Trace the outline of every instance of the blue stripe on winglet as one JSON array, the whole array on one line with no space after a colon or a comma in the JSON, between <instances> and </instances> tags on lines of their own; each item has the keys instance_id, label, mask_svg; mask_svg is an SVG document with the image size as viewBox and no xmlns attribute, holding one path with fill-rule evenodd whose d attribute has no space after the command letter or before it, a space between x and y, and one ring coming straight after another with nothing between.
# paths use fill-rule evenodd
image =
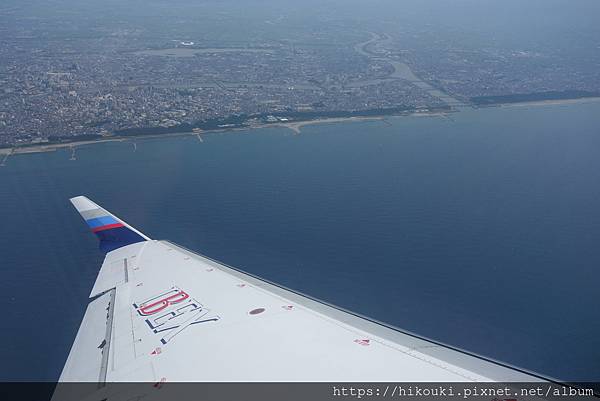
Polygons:
<instances>
[{"instance_id":1,"label":"blue stripe on winglet","mask_svg":"<svg viewBox=\"0 0 600 401\"><path fill-rule=\"evenodd\" d=\"M94 218L86 221L89 227L93 229L94 228L107 225L118 223L118 222L114 217L110 216L104 216L102 217Z\"/></svg>"}]
</instances>

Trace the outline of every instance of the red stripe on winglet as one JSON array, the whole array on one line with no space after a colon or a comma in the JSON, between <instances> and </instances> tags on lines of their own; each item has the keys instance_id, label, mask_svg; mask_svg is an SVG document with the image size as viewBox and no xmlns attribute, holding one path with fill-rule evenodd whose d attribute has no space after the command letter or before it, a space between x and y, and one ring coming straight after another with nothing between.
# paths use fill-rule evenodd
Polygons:
<instances>
[{"instance_id":1,"label":"red stripe on winglet","mask_svg":"<svg viewBox=\"0 0 600 401\"><path fill-rule=\"evenodd\" d=\"M92 231L92 232L96 233L97 232L115 228L121 227L125 226L121 223L113 223L115 224L110 224L93 228Z\"/></svg>"}]
</instances>

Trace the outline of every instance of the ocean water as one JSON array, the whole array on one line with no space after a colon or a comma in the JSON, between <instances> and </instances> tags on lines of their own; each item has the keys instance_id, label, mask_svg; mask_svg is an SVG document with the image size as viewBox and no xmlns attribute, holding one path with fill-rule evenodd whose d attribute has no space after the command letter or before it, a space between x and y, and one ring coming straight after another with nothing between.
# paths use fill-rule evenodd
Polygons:
<instances>
[{"instance_id":1,"label":"ocean water","mask_svg":"<svg viewBox=\"0 0 600 401\"><path fill-rule=\"evenodd\" d=\"M105 143L79 148L74 162L68 150L11 157L0 171L0 301L3 306L0 325L2 347L1 380L57 380L85 310L88 295L103 258L93 237L67 199L83 193L154 239L167 239L262 277L401 328L496 359L563 380L600 381L600 322L598 318L600 269L600 102L572 104L464 110L449 117L394 117L387 120L306 126L298 136L283 127L206 135L202 144L195 136L138 140L135 153L132 142Z\"/></svg>"}]
</instances>

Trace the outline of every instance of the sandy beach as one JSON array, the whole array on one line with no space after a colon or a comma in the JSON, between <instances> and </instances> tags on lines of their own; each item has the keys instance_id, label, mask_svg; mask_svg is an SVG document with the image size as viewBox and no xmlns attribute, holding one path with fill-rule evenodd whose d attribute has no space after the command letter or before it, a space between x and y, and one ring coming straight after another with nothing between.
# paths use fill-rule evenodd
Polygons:
<instances>
[{"instance_id":1,"label":"sandy beach","mask_svg":"<svg viewBox=\"0 0 600 401\"><path fill-rule=\"evenodd\" d=\"M8 148L4 148L0 149L0 155L7 156L7 155L24 154L55 151L62 148L69 148L99 143L119 141L127 140L127 138L115 137L108 137L104 139L81 141L76 141L67 143L45 144Z\"/></svg>"},{"instance_id":2,"label":"sandy beach","mask_svg":"<svg viewBox=\"0 0 600 401\"><path fill-rule=\"evenodd\" d=\"M66 143L44 144L0 149L0 163L4 162L10 155L50 152L66 148L75 148L99 143L112 142L132 141L144 139L151 139L192 135L197 136L201 140L202 135L211 133L245 131L253 129L280 127L289 129L296 134L300 134L303 127L310 125L365 121L381 121L388 117L401 116L435 116L445 114L438 112L415 112L392 115L344 117L324 118L300 121L281 122L258 124L245 127L226 128L220 129L203 131L198 129L193 132L186 132L163 134L124 137L114 136L95 140L75 141Z\"/></svg>"},{"instance_id":3,"label":"sandy beach","mask_svg":"<svg viewBox=\"0 0 600 401\"><path fill-rule=\"evenodd\" d=\"M510 103L502 103L488 106L491 107L517 107L540 106L570 104L585 103L596 102L600 101L600 97L586 97L588 98L566 99L547 100L535 101L520 102Z\"/></svg>"},{"instance_id":4,"label":"sandy beach","mask_svg":"<svg viewBox=\"0 0 600 401\"><path fill-rule=\"evenodd\" d=\"M376 121L385 119L385 116L374 116L370 117L348 117L330 118L326 118L311 120L290 122L286 122L267 124L262 124L256 128L278 127L276 126L288 128L297 134L300 134L302 127L310 125L323 124L327 124L347 122L360 121Z\"/></svg>"}]
</instances>

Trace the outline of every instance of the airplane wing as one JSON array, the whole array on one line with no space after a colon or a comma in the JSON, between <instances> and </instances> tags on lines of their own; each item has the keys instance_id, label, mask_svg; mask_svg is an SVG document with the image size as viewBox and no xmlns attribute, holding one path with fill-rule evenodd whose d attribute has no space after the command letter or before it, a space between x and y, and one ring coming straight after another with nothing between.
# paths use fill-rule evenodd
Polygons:
<instances>
[{"instance_id":1,"label":"airplane wing","mask_svg":"<svg viewBox=\"0 0 600 401\"><path fill-rule=\"evenodd\" d=\"M372 382L423 381L435 382L478 381L529 382L541 379L533 375L414 335L326 303L223 264L166 241L153 240L81 195L70 200L99 239L101 246L107 253L90 295L91 299L60 378L60 382L179 382L202 381L212 382L233 381L241 382L264 381Z\"/></svg>"}]
</instances>

